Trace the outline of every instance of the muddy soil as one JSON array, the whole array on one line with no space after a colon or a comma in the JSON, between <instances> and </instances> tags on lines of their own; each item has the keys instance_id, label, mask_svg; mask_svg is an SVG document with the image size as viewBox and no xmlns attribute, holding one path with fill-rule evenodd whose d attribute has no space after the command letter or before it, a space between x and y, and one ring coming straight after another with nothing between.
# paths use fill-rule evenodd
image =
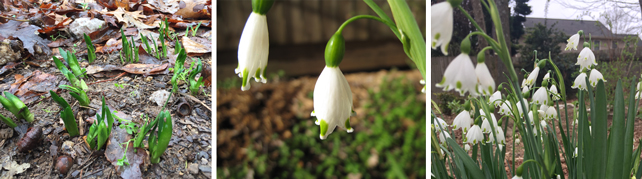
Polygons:
<instances>
[{"instance_id":1,"label":"muddy soil","mask_svg":"<svg viewBox=\"0 0 642 179\"><path fill-rule=\"evenodd\" d=\"M0 91L9 91L19 78L46 73L52 76L40 84L32 87L30 93L39 97L26 105L35 116L35 120L32 124L22 120L16 120L13 114L4 109L0 109L1 114L14 120L19 125L13 130L3 123L0 124L0 131L4 131L0 137L0 163L4 168L2 178L11 177L8 164L15 161L19 164L30 164L30 167L20 174L15 174L14 178L120 178L126 174L106 159L105 148L98 151L91 151L82 138L88 133L92 116L96 114L102 103L100 99L103 95L110 109L118 111L116 115L139 124L143 123L142 114L152 119L161 111L162 107L149 99L152 93L160 90L171 91L172 85L168 83L174 74L167 69L162 74L148 76L126 73L122 71L101 73L97 73L84 79L88 86L87 94L91 102L89 108L79 106L76 100L69 95L67 90L60 89L56 86L69 83L54 65L50 56L49 59L20 61L16 66L0 76ZM201 87L199 95L191 96L187 90L187 83L179 85L179 94L173 95L167 106L173 119L173 134L167 149L162 156L159 164L151 164L148 155L139 167L143 178L210 178L212 162L211 125L211 86ZM64 129L64 124L59 116L60 106L51 99L48 91L41 90L47 86L55 86L55 91L70 104L79 124L81 136L71 137ZM43 138L39 145L26 153L17 152L16 145L27 129L33 126L42 126ZM97 54L97 60L89 65L86 60L86 47L78 46L76 50L81 67L110 65L123 66L117 53L107 54ZM71 154L75 163L66 175L60 174L54 167L56 158L63 154ZM183 101L192 106L191 113L185 116L178 115L176 109L177 103ZM190 63L192 58L201 58L205 67L204 70L209 70L212 64L210 53L202 55L190 56L185 62ZM174 66L174 59L159 61L162 65L169 63L168 69ZM55 55L59 55L57 48L51 48ZM115 119L114 129L121 124ZM125 132L122 130L112 130L112 136L116 132ZM126 138L132 138L133 134L126 134ZM68 47L62 47L66 50L73 50ZM147 147L146 139L143 144ZM136 43L141 44L139 39Z\"/></svg>"}]
</instances>

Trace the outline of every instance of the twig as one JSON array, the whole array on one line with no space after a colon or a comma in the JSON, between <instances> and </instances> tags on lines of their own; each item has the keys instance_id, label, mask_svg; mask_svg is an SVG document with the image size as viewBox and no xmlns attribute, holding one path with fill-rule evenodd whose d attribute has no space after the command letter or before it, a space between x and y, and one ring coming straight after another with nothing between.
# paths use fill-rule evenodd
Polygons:
<instances>
[{"instance_id":1,"label":"twig","mask_svg":"<svg viewBox=\"0 0 642 179\"><path fill-rule=\"evenodd\" d=\"M87 85L92 85L98 83L112 81L117 79L125 75L126 73L127 75L127 72L123 72L121 73L117 76L114 78L105 80L101 80L94 82L93 82Z\"/></svg>"},{"instance_id":2,"label":"twig","mask_svg":"<svg viewBox=\"0 0 642 179\"><path fill-rule=\"evenodd\" d=\"M100 169L99 169L86 175L86 176L90 176L94 174L104 170L104 168Z\"/></svg>"},{"instance_id":3,"label":"twig","mask_svg":"<svg viewBox=\"0 0 642 179\"><path fill-rule=\"evenodd\" d=\"M0 15L0 17L7 19L18 21L25 22L29 22L29 20L23 20L10 17L4 16L5 15Z\"/></svg>"},{"instance_id":4,"label":"twig","mask_svg":"<svg viewBox=\"0 0 642 179\"><path fill-rule=\"evenodd\" d=\"M98 109L88 106L80 106L78 107L83 108L96 110Z\"/></svg>"},{"instance_id":5,"label":"twig","mask_svg":"<svg viewBox=\"0 0 642 179\"><path fill-rule=\"evenodd\" d=\"M206 104L195 97L191 95L184 93L179 93L182 95L189 98L193 101L198 102L201 104L211 112L212 111Z\"/></svg>"}]
</instances>

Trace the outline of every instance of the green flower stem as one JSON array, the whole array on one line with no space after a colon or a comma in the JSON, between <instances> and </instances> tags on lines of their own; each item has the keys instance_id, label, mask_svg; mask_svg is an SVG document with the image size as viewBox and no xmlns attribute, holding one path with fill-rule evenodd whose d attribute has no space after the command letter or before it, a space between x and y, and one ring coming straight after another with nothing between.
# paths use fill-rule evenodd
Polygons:
<instances>
[{"instance_id":1,"label":"green flower stem","mask_svg":"<svg viewBox=\"0 0 642 179\"><path fill-rule=\"evenodd\" d=\"M364 1L380 18L389 23L392 24L394 23L391 18L389 18L385 12L372 0L364 0ZM389 26L392 31L398 38L400 40L402 39L401 35L398 30L396 26Z\"/></svg>"},{"instance_id":2,"label":"green flower stem","mask_svg":"<svg viewBox=\"0 0 642 179\"><path fill-rule=\"evenodd\" d=\"M464 14L477 29L477 30L482 32L485 33L485 32L477 23L470 15L465 9L462 9L464 8L460 6L456 7ZM483 0L482 2L484 2Z\"/></svg>"},{"instance_id":3,"label":"green flower stem","mask_svg":"<svg viewBox=\"0 0 642 179\"><path fill-rule=\"evenodd\" d=\"M411 40L410 59L414 61L417 67L420 71L424 79L426 79L425 71L426 65L426 46L424 38L420 29L408 5L405 0L388 0L395 22L396 21L398 29L406 34Z\"/></svg>"},{"instance_id":4,"label":"green flower stem","mask_svg":"<svg viewBox=\"0 0 642 179\"><path fill-rule=\"evenodd\" d=\"M345 27L346 26L350 23L356 20L361 19L369 19L376 20L383 23L391 28L396 28L395 25L380 18L375 16L369 15L357 15L345 21L337 30L338 33L341 33Z\"/></svg>"}]
</instances>

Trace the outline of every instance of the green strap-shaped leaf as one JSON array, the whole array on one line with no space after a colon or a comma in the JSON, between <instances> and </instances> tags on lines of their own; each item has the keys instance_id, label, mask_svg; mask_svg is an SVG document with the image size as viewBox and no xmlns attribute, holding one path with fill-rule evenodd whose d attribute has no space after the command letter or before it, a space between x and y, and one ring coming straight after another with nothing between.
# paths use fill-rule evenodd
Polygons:
<instances>
[{"instance_id":1,"label":"green strap-shaped leaf","mask_svg":"<svg viewBox=\"0 0 642 179\"><path fill-rule=\"evenodd\" d=\"M65 100L59 96L54 91L50 90L50 94L53 100L60 105L63 109L66 108L70 107L70 105L65 101L67 100Z\"/></svg>"},{"instance_id":2,"label":"green strap-shaped leaf","mask_svg":"<svg viewBox=\"0 0 642 179\"><path fill-rule=\"evenodd\" d=\"M0 114L0 119L6 124L10 127L13 128L17 127L17 123L16 125L15 122L11 119L4 116Z\"/></svg>"},{"instance_id":3,"label":"green strap-shaped leaf","mask_svg":"<svg viewBox=\"0 0 642 179\"><path fill-rule=\"evenodd\" d=\"M446 139L448 143L453 149L455 156L462 162L465 167L465 168L471 175L472 176L484 176L483 172L479 169L478 164L476 164L470 156L468 156L467 152L464 151L453 139L449 138Z\"/></svg>"},{"instance_id":4,"label":"green strap-shaped leaf","mask_svg":"<svg viewBox=\"0 0 642 179\"><path fill-rule=\"evenodd\" d=\"M622 174L623 161L624 155L623 155L625 127L625 121L624 98L621 80L618 80L617 85L615 91L614 111L613 116L613 121L608 139L608 150L606 170L606 176L610 176L614 178L622 178ZM605 117L603 121L608 121ZM602 95L601 93L597 93L597 95ZM599 100L600 96L597 97ZM606 96L603 97L606 99Z\"/></svg>"},{"instance_id":5,"label":"green strap-shaped leaf","mask_svg":"<svg viewBox=\"0 0 642 179\"><path fill-rule=\"evenodd\" d=\"M62 118L65 125L65 127L71 137L78 136L79 134L79 133L75 118L74 117L73 112L70 107L66 107L61 113L61 118Z\"/></svg>"},{"instance_id":6,"label":"green strap-shaped leaf","mask_svg":"<svg viewBox=\"0 0 642 179\"><path fill-rule=\"evenodd\" d=\"M636 89L635 85L631 85L629 92L629 102L626 125L626 129L624 133L623 155L623 166L621 171L623 176L630 176L631 171L633 166L633 161L631 157L633 148L634 133L635 117L637 113L637 100L635 100L635 89ZM634 78L630 84L636 84L636 78Z\"/></svg>"}]
</instances>

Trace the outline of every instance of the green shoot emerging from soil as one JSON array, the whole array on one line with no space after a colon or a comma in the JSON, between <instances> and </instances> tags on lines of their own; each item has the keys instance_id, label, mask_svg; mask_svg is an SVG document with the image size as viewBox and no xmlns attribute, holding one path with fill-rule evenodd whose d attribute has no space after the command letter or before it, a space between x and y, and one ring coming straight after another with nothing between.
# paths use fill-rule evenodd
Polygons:
<instances>
[{"instance_id":1,"label":"green shoot emerging from soil","mask_svg":"<svg viewBox=\"0 0 642 179\"><path fill-rule=\"evenodd\" d=\"M168 34L168 25L167 18L166 20L161 22L159 32L159 40L161 44L161 51L158 50L158 45L156 44L156 40L152 39L153 45L150 45L149 40L148 42L148 36L143 35L142 33L140 34L142 43L145 45L144 51L145 49L148 54L150 54L154 55L157 59L162 59L167 57L167 47L165 43L164 42L164 38L169 35ZM182 48L178 42L177 40L176 42L175 53L179 53L177 52ZM152 37L151 34L149 37ZM124 36L124 32L122 35Z\"/></svg>"},{"instance_id":2,"label":"green shoot emerging from soil","mask_svg":"<svg viewBox=\"0 0 642 179\"><path fill-rule=\"evenodd\" d=\"M95 50L96 50L93 44L92 43L91 38L86 34L82 34L84 35L84 39L86 43L88 51L88 59L87 59L89 63L93 63L93 62L96 58Z\"/></svg>"},{"instance_id":3,"label":"green shoot emerging from soil","mask_svg":"<svg viewBox=\"0 0 642 179\"><path fill-rule=\"evenodd\" d=\"M132 36L131 41L131 42L127 40L127 39L122 28L121 30L122 50L120 54L121 63L127 63L125 62L131 63L138 62L139 60L139 56L138 52L139 50L138 46L136 46L135 42Z\"/></svg>"},{"instance_id":4,"label":"green shoot emerging from soil","mask_svg":"<svg viewBox=\"0 0 642 179\"><path fill-rule=\"evenodd\" d=\"M65 60L68 63L69 67L73 73L76 77L86 77L86 70L85 68L81 68L78 62L77 58L74 53L66 51L61 48L60 47L59 53L60 51L60 54ZM56 64L59 70L63 67L58 65L60 64Z\"/></svg>"},{"instance_id":5,"label":"green shoot emerging from soil","mask_svg":"<svg viewBox=\"0 0 642 179\"><path fill-rule=\"evenodd\" d=\"M74 137L79 135L79 130L77 126L73 112L70 105L68 104L66 100L65 100L59 96L53 91L50 90L51 97L52 97L54 101L60 105L63 109L60 114L60 115L63 120L66 129L71 137Z\"/></svg>"},{"instance_id":6,"label":"green shoot emerging from soil","mask_svg":"<svg viewBox=\"0 0 642 179\"><path fill-rule=\"evenodd\" d=\"M105 100L103 95L102 100L102 106L101 111L102 115L100 114L96 114L96 121L92 125L86 138L86 142L92 150L100 150L107 140L111 132L111 129L114 121L113 116L110 110L106 105ZM107 119L107 124L105 124L105 119Z\"/></svg>"},{"instance_id":7,"label":"green shoot emerging from soil","mask_svg":"<svg viewBox=\"0 0 642 179\"><path fill-rule=\"evenodd\" d=\"M15 116L19 119L24 119L28 122L30 123L34 121L34 116L29 110L25 104L17 97L9 92L5 91L4 93L4 97L0 96L0 102L4 108L10 111ZM11 124L7 122L9 121L3 119L4 122L11 126Z\"/></svg>"},{"instance_id":8,"label":"green shoot emerging from soil","mask_svg":"<svg viewBox=\"0 0 642 179\"><path fill-rule=\"evenodd\" d=\"M191 26L187 28L186 35L187 37L189 34L191 28L192 33L191 34L192 36L196 36L196 33L201 24L201 22L200 22L195 26L197 27L193 27Z\"/></svg>"},{"instance_id":9,"label":"green shoot emerging from soil","mask_svg":"<svg viewBox=\"0 0 642 179\"><path fill-rule=\"evenodd\" d=\"M173 87L172 89L172 93L174 93L178 92L178 83L181 78L180 77L181 75L184 71L184 63L187 56L187 55L184 49L181 49L175 63L175 65L173 69L174 70L174 74L171 80L171 82Z\"/></svg>"},{"instance_id":10,"label":"green shoot emerging from soil","mask_svg":"<svg viewBox=\"0 0 642 179\"><path fill-rule=\"evenodd\" d=\"M197 62L196 68L191 71L189 77L189 89L192 95L197 95L199 91L199 87L203 85L203 76L199 77L199 79L197 80L195 80L196 75L202 71L203 65L200 59L198 59ZM193 66L193 61L192 64Z\"/></svg>"},{"instance_id":11,"label":"green shoot emerging from soil","mask_svg":"<svg viewBox=\"0 0 642 179\"><path fill-rule=\"evenodd\" d=\"M150 131L152 131L148 139L148 144L151 158L151 162L155 164L160 162L160 157L164 152L166 150L173 133L171 114L170 114L169 110L164 110L171 96L170 94L159 114L154 121L148 122L147 117L144 117L145 121L139 129L134 141L134 147L138 148L142 147L142 143L146 135ZM158 130L155 134L154 132L158 127Z\"/></svg>"},{"instance_id":12,"label":"green shoot emerging from soil","mask_svg":"<svg viewBox=\"0 0 642 179\"><path fill-rule=\"evenodd\" d=\"M89 106L89 103L90 101L86 93L83 89L71 86L65 85L61 85L60 88L71 91L68 93L73 97L78 100L79 104L82 106Z\"/></svg>"}]
</instances>

